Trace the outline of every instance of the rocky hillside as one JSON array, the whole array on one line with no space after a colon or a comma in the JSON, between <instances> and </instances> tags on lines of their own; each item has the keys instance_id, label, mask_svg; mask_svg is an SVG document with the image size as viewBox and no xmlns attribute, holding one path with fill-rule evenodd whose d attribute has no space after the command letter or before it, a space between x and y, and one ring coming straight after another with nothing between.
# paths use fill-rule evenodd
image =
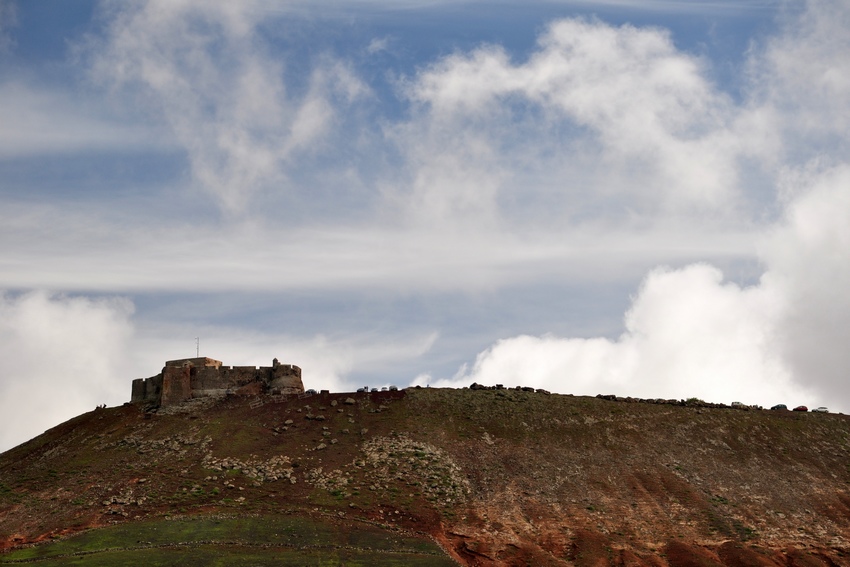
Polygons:
<instances>
[{"instance_id":1,"label":"rocky hillside","mask_svg":"<svg viewBox=\"0 0 850 567\"><path fill-rule=\"evenodd\" d=\"M850 564L850 426L847 416L551 395L517 390L409 389L405 391L287 397L207 399L150 414L135 406L100 409L77 417L0 456L0 565L32 561L71 566L84 554L88 564L109 565L155 560L165 563L178 551L183 563L205 564L204 557L251 557L264 564L433 565L821 566Z\"/></svg>"}]
</instances>

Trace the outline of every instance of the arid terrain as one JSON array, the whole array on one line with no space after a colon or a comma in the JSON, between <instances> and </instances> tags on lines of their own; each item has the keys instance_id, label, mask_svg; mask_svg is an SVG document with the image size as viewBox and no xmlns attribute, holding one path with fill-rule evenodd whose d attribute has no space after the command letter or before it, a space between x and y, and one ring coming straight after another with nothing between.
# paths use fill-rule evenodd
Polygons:
<instances>
[{"instance_id":1,"label":"arid terrain","mask_svg":"<svg viewBox=\"0 0 850 567\"><path fill-rule=\"evenodd\" d=\"M208 564L210 553L232 565L451 565L796 566L850 565L850 416L719 407L697 401L668 403L558 395L512 389L425 389L380 392L204 399L151 413L136 405L91 410L0 456L0 564L36 563L63 565L169 564L177 552L184 564Z\"/></svg>"}]
</instances>

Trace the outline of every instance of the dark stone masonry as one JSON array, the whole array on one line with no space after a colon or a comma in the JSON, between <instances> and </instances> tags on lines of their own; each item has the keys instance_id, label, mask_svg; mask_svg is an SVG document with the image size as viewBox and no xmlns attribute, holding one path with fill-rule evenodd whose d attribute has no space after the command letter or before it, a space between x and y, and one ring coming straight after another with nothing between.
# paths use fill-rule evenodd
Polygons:
<instances>
[{"instance_id":1,"label":"dark stone masonry","mask_svg":"<svg viewBox=\"0 0 850 567\"><path fill-rule=\"evenodd\" d=\"M301 376L301 370L298 366L279 363L275 358L271 367L238 366L222 367L222 362L211 358L201 357L167 361L161 372L154 377L133 380L131 402L141 404L163 407L174 405L193 398L223 396L229 394L245 395L270 394L299 394L304 392Z\"/></svg>"}]
</instances>

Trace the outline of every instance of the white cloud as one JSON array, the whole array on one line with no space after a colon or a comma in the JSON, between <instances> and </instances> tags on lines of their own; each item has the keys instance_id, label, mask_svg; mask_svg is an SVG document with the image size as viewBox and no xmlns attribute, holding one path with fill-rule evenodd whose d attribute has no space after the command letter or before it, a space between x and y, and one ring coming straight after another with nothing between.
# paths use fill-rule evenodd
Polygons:
<instances>
[{"instance_id":1,"label":"white cloud","mask_svg":"<svg viewBox=\"0 0 850 567\"><path fill-rule=\"evenodd\" d=\"M382 37L380 38L373 38L368 45L366 50L368 54L373 55L383 52L388 51L390 43L390 38L386 37Z\"/></svg>"},{"instance_id":2,"label":"white cloud","mask_svg":"<svg viewBox=\"0 0 850 567\"><path fill-rule=\"evenodd\" d=\"M553 23L538 41L538 49L524 62L515 63L501 47L489 46L443 58L406 82L405 93L415 104L414 120L392 131L408 158L410 189L400 193L414 216L430 222L453 215L465 222L512 215L511 203L535 201L560 208L563 216L611 213L611 207L651 216L661 214L733 215L742 193L739 184L740 158L763 152L764 134L757 129L763 123L735 105L706 78L706 62L677 50L667 32L657 28L614 27L598 21L567 19Z\"/></svg>"},{"instance_id":3,"label":"white cloud","mask_svg":"<svg viewBox=\"0 0 850 567\"><path fill-rule=\"evenodd\" d=\"M740 111L728 113L705 88L692 62L672 54L671 67L660 65L669 82L655 80L641 53L669 53L663 38L632 29L622 36L604 28L587 56L602 61L615 45L628 45L637 58L622 60L649 77L644 86L634 86L627 68L611 74L614 83L593 96L564 98L567 109L603 133L610 123L626 123L616 119L619 107L634 111L624 96L609 98L619 84L633 94L646 119L627 128L623 144L633 149L629 134L656 131L649 139L666 140L653 147L662 167L674 172L681 154L676 151L696 143L707 151L693 153L694 163L682 162L681 177L723 164L733 167L736 154L760 156L770 171L774 201L781 211L776 224L764 226L758 256L765 270L757 284L747 287L724 281L720 270L701 263L676 270L652 270L625 315L625 332L616 340L521 336L500 340L445 384L492 383L522 383L563 392L591 394L605 391L648 397L701 397L714 401L738 400L762 404L785 403L827 404L845 412L850 408L850 382L847 378L850 302L845 291L850 285L850 191L850 165L846 144L850 95L846 26L850 13L847 3L813 0L786 22L783 33L752 52L753 98L742 105ZM476 96L466 97L463 82L490 68L504 74L506 60L479 65L464 57L467 68L452 81L444 81L442 71L428 96L450 109L474 99L476 108L486 107L492 94L486 87ZM712 135L740 134L748 129L752 132L735 141L732 152L712 151ZM559 23L574 32L554 39L581 51L583 36L574 22ZM672 111L667 115L647 101L655 98L653 85L672 87L657 100ZM732 181L709 178L707 187L732 188ZM506 90L512 89L509 73L492 81ZM591 78L606 66L591 65L580 74ZM716 129L711 118L714 111L733 120L721 120L722 128ZM697 125L691 136L678 137Z\"/></svg>"},{"instance_id":4,"label":"white cloud","mask_svg":"<svg viewBox=\"0 0 850 567\"><path fill-rule=\"evenodd\" d=\"M621 395L684 398L694 396L713 401L740 401L770 405L780 402L815 405L831 402L834 410L850 410L850 380L846 379L850 361L846 345L850 339L850 300L845 291L850 285L850 264L845 253L850 247L850 165L795 176L796 195L779 224L763 237L762 254L767 269L758 284L745 288L723 280L720 270L701 263L678 270L655 270L648 275L625 318L625 332L618 340L520 336L500 341L477 356L474 366L439 384L465 385L472 381L509 384L520 383L567 393L595 394L610 390Z\"/></svg>"},{"instance_id":5,"label":"white cloud","mask_svg":"<svg viewBox=\"0 0 850 567\"><path fill-rule=\"evenodd\" d=\"M797 195L787 208L783 221L765 239L762 252L769 267L768 275L770 284L781 290L786 306L780 323L777 349L781 351L796 379L827 396L850 401L850 353L846 346L850 341L850 297L847 292L850 287L850 261L847 254L850 242L850 163L839 167L805 173L790 182L797 186Z\"/></svg>"},{"instance_id":6,"label":"white cloud","mask_svg":"<svg viewBox=\"0 0 850 567\"><path fill-rule=\"evenodd\" d=\"M813 400L802 386L794 383L776 344L776 320L782 310L783 302L768 286L741 287L723 280L720 271L702 263L677 270L655 269L646 279L625 318L626 332L617 340L521 336L500 341L478 356L472 369L463 369L450 383L467 385L472 381L489 384L528 385L560 392L589 395L608 393L654 398L698 398L728 403L734 400L769 405L784 401Z\"/></svg>"},{"instance_id":7,"label":"white cloud","mask_svg":"<svg viewBox=\"0 0 850 567\"><path fill-rule=\"evenodd\" d=\"M757 78L757 93L767 105L774 107L782 116L783 137L792 159L808 159L822 153L833 155L837 150L845 160L848 150L847 137L850 132L850 68L850 35L846 32L850 24L850 4L841 0L807 0L801 4L790 3L784 22L782 33L769 39L757 54L754 70Z\"/></svg>"},{"instance_id":8,"label":"white cloud","mask_svg":"<svg viewBox=\"0 0 850 567\"><path fill-rule=\"evenodd\" d=\"M178 142L186 149L195 179L214 196L226 211L242 211L255 191L281 186L286 180L288 166L320 142L331 132L339 108L366 90L363 84L341 63L329 59L319 60L304 94L293 94L286 84L286 65L280 55L272 56L257 29L262 14L254 3L149 0L144 2L112 4L107 38L89 45L94 76L124 96L130 95L170 126Z\"/></svg>"},{"instance_id":9,"label":"white cloud","mask_svg":"<svg viewBox=\"0 0 850 567\"><path fill-rule=\"evenodd\" d=\"M4 371L0 383L0 452L20 443L65 420L90 410L100 403L115 404L126 401L129 384L126 380L127 354L134 334L130 318L134 307L124 299L93 299L52 295L44 292L34 292L22 295L0 294L0 357L4 362Z\"/></svg>"},{"instance_id":10,"label":"white cloud","mask_svg":"<svg viewBox=\"0 0 850 567\"><path fill-rule=\"evenodd\" d=\"M481 291L534 282L572 281L576 282L635 281L653 265L666 262L684 263L700 259L725 260L747 258L754 254L755 232L719 230L715 227L661 225L646 228L627 226L613 228L606 223L515 233L471 227L366 227L359 225L301 228L256 221L239 225L200 224L157 227L150 218L136 218L134 208L119 214L68 205L61 207L25 204L0 210L0 239L15 243L0 256L0 287L23 289L42 287L87 292L184 291L188 292L322 290L364 289L430 293L446 291Z\"/></svg>"}]
</instances>

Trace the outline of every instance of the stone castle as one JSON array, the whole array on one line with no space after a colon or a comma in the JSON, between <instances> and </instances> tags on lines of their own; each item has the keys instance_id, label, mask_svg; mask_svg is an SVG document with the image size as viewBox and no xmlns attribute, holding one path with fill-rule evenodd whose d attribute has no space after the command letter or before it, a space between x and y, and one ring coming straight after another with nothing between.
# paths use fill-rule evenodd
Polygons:
<instances>
[{"instance_id":1,"label":"stone castle","mask_svg":"<svg viewBox=\"0 0 850 567\"><path fill-rule=\"evenodd\" d=\"M220 361L204 357L167 361L161 372L153 377L133 380L131 403L163 407L171 406L192 398L222 396L229 394L245 395L274 394L300 394L304 392L301 376L301 369L297 366L279 363L275 358L271 367L237 366L224 367Z\"/></svg>"}]
</instances>

